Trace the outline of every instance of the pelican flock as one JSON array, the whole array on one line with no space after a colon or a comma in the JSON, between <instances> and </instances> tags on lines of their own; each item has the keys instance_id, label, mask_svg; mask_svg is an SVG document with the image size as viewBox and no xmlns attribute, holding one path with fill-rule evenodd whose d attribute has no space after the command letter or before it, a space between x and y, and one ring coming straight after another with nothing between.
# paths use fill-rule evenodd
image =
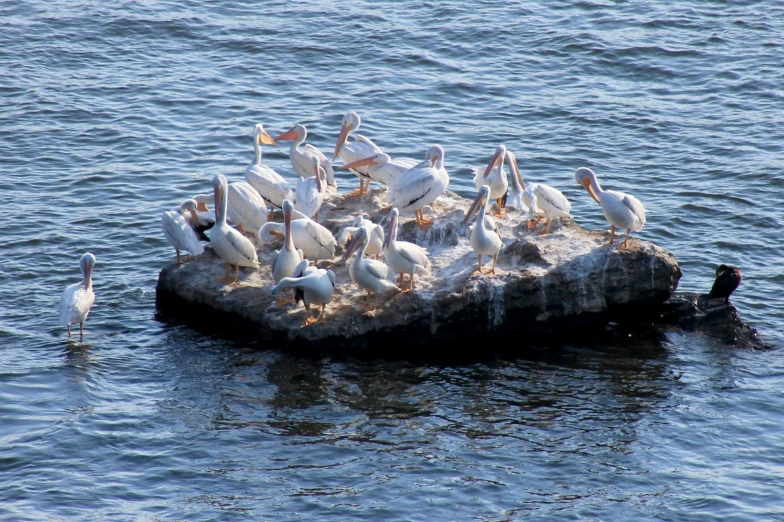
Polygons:
<instances>
[{"instance_id":1,"label":"pelican flock","mask_svg":"<svg viewBox=\"0 0 784 522\"><path fill-rule=\"evenodd\" d=\"M347 195L365 195L372 180L385 187L390 214L378 224L360 212L349 226L343 225L339 243L346 244L342 263L356 253L347 270L352 283L367 294L364 307L375 311L381 294L394 290L408 292L416 289L416 276L431 279L433 271L427 248L416 242L397 240L401 216L413 216L416 227L425 232L425 241L437 218L431 205L446 191L451 178L445 167L445 149L439 144L428 147L423 161L391 157L365 136L356 133L362 123L359 114L351 110L344 115L331 160L341 159L342 165L335 166L316 146L304 143L308 135L305 126L297 123L273 139L260 123L253 127L254 160L245 168L245 180L229 183L222 174L215 175L212 194L198 194L161 214L162 232L176 252L175 263L181 264L204 255L203 241L225 264L225 276L216 280L231 286L239 281L240 267L262 269L254 240L264 244L283 239L282 247L270 254L271 293L279 297L290 288L306 310L302 326L325 321L325 308L332 299L336 287L350 282L339 282L330 266L335 266L338 241L328 227L317 222L319 211L337 188L333 169L346 169L358 176L360 187ZM547 224L539 235L549 234L553 219L571 219L571 205L563 193L547 184L524 182L513 152L501 143L485 168L475 169L473 181L479 192L461 222L464 228L476 214L476 223L467 228L469 245L479 258L474 275L495 276L496 262L504 245L500 227L487 212L491 199L495 204L494 216L507 222L506 207L519 210L528 229L536 229L544 218ZM608 247L614 244L616 229L627 231L619 249L628 249L631 231L640 232L645 224L645 210L640 200L626 193L602 189L592 169L582 166L575 171L575 179L600 206L611 227ZM80 261L84 281L68 286L60 300L60 323L69 327L78 321L81 331L94 300L91 276L96 257L86 253ZM289 180L262 161L262 145L275 146L278 141L293 141L288 152L291 167L299 179L293 192ZM716 276L731 281L714 294L725 298L740 281L740 271L731 273L722 266ZM487 271L482 267L482 255L492 256L492 265ZM274 221L274 208L283 209L283 223ZM318 320L311 314L313 306L321 306ZM425 218L425 208L430 209L431 217ZM180 250L190 254L182 260ZM214 214L207 206L214 203Z\"/></svg>"}]
</instances>

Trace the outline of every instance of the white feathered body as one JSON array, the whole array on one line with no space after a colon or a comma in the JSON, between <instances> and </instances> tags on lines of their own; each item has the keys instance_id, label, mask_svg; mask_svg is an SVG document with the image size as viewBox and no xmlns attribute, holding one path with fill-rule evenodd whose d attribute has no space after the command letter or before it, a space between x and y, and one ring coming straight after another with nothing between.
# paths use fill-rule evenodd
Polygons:
<instances>
[{"instance_id":1,"label":"white feathered body","mask_svg":"<svg viewBox=\"0 0 784 522\"><path fill-rule=\"evenodd\" d=\"M267 208L263 198L259 194L248 182L241 181L228 184L228 202L227 213L229 218L236 226L240 226L244 229L256 235L259 229L267 222Z\"/></svg>"},{"instance_id":2,"label":"white feathered body","mask_svg":"<svg viewBox=\"0 0 784 522\"><path fill-rule=\"evenodd\" d=\"M299 178L296 188L296 195L294 208L309 218L313 218L320 208L323 201L326 187L326 183L321 184L322 189L318 190L316 177L309 177L307 178Z\"/></svg>"},{"instance_id":3,"label":"white feathered body","mask_svg":"<svg viewBox=\"0 0 784 522\"><path fill-rule=\"evenodd\" d=\"M542 214L544 217L552 219L560 217L570 217L571 204L563 194L558 190L548 185L537 183L527 183L523 192L523 203L528 207L530 214Z\"/></svg>"},{"instance_id":4,"label":"white feathered body","mask_svg":"<svg viewBox=\"0 0 784 522\"><path fill-rule=\"evenodd\" d=\"M292 199L293 195L288 183L282 176L266 165L259 165L251 164L246 171L245 178L246 182L252 186L262 198L267 206L281 208L283 200L288 199Z\"/></svg>"},{"instance_id":5,"label":"white feathered body","mask_svg":"<svg viewBox=\"0 0 784 522\"><path fill-rule=\"evenodd\" d=\"M433 166L431 160L425 160L405 172L390 185L387 200L403 214L414 212L435 201L446 189L449 183L449 177L445 169Z\"/></svg>"},{"instance_id":6,"label":"white feathered body","mask_svg":"<svg viewBox=\"0 0 784 522\"><path fill-rule=\"evenodd\" d=\"M165 237L172 247L179 251L186 251L193 255L199 255L203 253L204 249L199 240L197 233L186 217L178 211L165 211L161 214L162 230Z\"/></svg>"},{"instance_id":7,"label":"white feathered body","mask_svg":"<svg viewBox=\"0 0 784 522\"><path fill-rule=\"evenodd\" d=\"M637 232L641 231L645 223L645 210L641 202L635 197L625 193L611 190L606 190L598 194L602 211L606 219L613 225L620 229L631 230Z\"/></svg>"},{"instance_id":8,"label":"white feathered body","mask_svg":"<svg viewBox=\"0 0 784 522\"><path fill-rule=\"evenodd\" d=\"M77 324L85 322L92 306L95 300L95 296L90 283L86 289L83 282L79 282L70 285L66 288L61 296L59 307L59 324L63 326L67 326L71 324Z\"/></svg>"},{"instance_id":9,"label":"white feathered body","mask_svg":"<svg viewBox=\"0 0 784 522\"><path fill-rule=\"evenodd\" d=\"M384 237L384 231L382 226L374 223L368 219L358 216L354 219L353 226L344 227L338 239L341 244L345 244L348 239L354 236L359 232L359 228L364 226L370 230L370 234L366 248L366 254L375 256L381 254Z\"/></svg>"},{"instance_id":10,"label":"white feathered body","mask_svg":"<svg viewBox=\"0 0 784 522\"><path fill-rule=\"evenodd\" d=\"M295 298L300 297L304 302L306 307L313 305L319 306L328 304L332 299L335 282L335 276L333 270L318 269L306 270L306 274L300 277L285 277L278 281L272 291L273 295L291 288L295 289Z\"/></svg>"},{"instance_id":11,"label":"white feathered body","mask_svg":"<svg viewBox=\"0 0 784 522\"><path fill-rule=\"evenodd\" d=\"M337 242L331 232L323 226L308 218L292 219L291 226L292 238L296 249L302 249L304 257L311 259L334 259ZM284 223L270 222L263 226L259 233L259 238L264 242L271 242L275 238L271 233L283 234L285 229Z\"/></svg>"}]
</instances>

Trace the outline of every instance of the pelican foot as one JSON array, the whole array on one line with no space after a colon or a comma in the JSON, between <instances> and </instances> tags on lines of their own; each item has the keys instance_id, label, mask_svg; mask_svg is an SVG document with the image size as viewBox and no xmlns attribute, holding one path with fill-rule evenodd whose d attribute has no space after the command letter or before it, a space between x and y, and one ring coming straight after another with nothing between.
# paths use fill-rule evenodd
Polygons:
<instances>
[{"instance_id":1,"label":"pelican foot","mask_svg":"<svg viewBox=\"0 0 784 522\"><path fill-rule=\"evenodd\" d=\"M503 219L508 218L508 214L507 214L502 210L494 212L494 216L495 216Z\"/></svg>"},{"instance_id":2,"label":"pelican foot","mask_svg":"<svg viewBox=\"0 0 784 522\"><path fill-rule=\"evenodd\" d=\"M609 247L613 245L613 241L609 241L609 242L602 245L604 247Z\"/></svg>"},{"instance_id":3,"label":"pelican foot","mask_svg":"<svg viewBox=\"0 0 784 522\"><path fill-rule=\"evenodd\" d=\"M484 272L481 267L479 268L478 268L473 271L472 271L471 275L478 274L476 273L484 275Z\"/></svg>"},{"instance_id":4,"label":"pelican foot","mask_svg":"<svg viewBox=\"0 0 784 522\"><path fill-rule=\"evenodd\" d=\"M538 236L547 235L548 233L548 231L546 230L544 230L537 233Z\"/></svg>"},{"instance_id":5,"label":"pelican foot","mask_svg":"<svg viewBox=\"0 0 784 522\"><path fill-rule=\"evenodd\" d=\"M493 268L485 274L490 275L494 275L494 276L496 275L495 268Z\"/></svg>"},{"instance_id":6,"label":"pelican foot","mask_svg":"<svg viewBox=\"0 0 784 522\"><path fill-rule=\"evenodd\" d=\"M227 277L223 277L216 279L216 281L225 283L230 285L235 283L236 282L235 278L234 278L230 276L225 276Z\"/></svg>"},{"instance_id":7,"label":"pelican foot","mask_svg":"<svg viewBox=\"0 0 784 522\"><path fill-rule=\"evenodd\" d=\"M364 195L365 192L358 188L351 192L347 194L347 196L354 197L360 196Z\"/></svg>"},{"instance_id":8,"label":"pelican foot","mask_svg":"<svg viewBox=\"0 0 784 522\"><path fill-rule=\"evenodd\" d=\"M432 220L430 221L417 221L417 226L422 230L427 232L428 231L432 228L433 224Z\"/></svg>"},{"instance_id":9,"label":"pelican foot","mask_svg":"<svg viewBox=\"0 0 784 522\"><path fill-rule=\"evenodd\" d=\"M305 327L312 324L319 322L318 320L312 317L308 317L301 325L301 328Z\"/></svg>"},{"instance_id":10,"label":"pelican foot","mask_svg":"<svg viewBox=\"0 0 784 522\"><path fill-rule=\"evenodd\" d=\"M628 248L628 240L624 240L619 246L619 250L624 250Z\"/></svg>"}]
</instances>

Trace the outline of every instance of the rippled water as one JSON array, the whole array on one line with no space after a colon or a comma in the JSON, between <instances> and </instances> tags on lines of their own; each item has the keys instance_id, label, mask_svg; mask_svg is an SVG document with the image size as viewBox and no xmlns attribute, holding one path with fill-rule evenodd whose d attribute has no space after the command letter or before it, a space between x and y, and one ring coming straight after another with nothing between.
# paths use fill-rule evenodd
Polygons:
<instances>
[{"instance_id":1,"label":"rippled water","mask_svg":"<svg viewBox=\"0 0 784 522\"><path fill-rule=\"evenodd\" d=\"M732 301L767 341L780 346L784 307L779 235L784 194L783 6L778 2L691 2L682 2L373 2L215 2L203 5L174 2L7 2L0 4L0 190L7 219L0 248L0 340L0 519L148 520L334 519L339 520L594 519L781 519L783 375L779 349L762 352L732 349L699 334L617 335L588 346L528 347L519 357L480 355L474 361L371 361L292 355L279 346L250 346L214 338L155 317L154 292L158 270L174 256L161 234L159 214L192 194L207 191L216 172L238 180L252 158L251 130L259 122L274 134L303 122L312 144L331 152L345 111L354 109L364 117L361 131L393 154L420 157L433 142L444 145L452 190L471 195L471 167L485 163L500 142L515 152L525 178L555 185L571 199L576 221L593 229L607 224L572 176L577 166L592 166L606 187L633 192L647 207L648 224L638 235L672 250L684 270L680 290L707 292L717 263L742 266L745 280ZM96 254L95 300L84 343L68 342L55 314L64 286L79 279L78 258L86 250ZM265 148L265 163L290 173L285 147ZM343 175L340 189L353 189L357 181Z\"/></svg>"}]
</instances>

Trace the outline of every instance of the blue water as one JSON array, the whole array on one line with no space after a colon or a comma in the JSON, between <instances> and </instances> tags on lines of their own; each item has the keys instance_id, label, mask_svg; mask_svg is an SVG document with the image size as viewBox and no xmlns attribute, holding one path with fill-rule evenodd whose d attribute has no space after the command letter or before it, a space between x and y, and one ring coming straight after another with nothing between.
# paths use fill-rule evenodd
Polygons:
<instances>
[{"instance_id":1,"label":"blue water","mask_svg":"<svg viewBox=\"0 0 784 522\"><path fill-rule=\"evenodd\" d=\"M6 222L0 247L0 519L7 520L497 520L536 519L671 520L784 520L780 491L784 473L784 368L779 349L759 352L724 346L702 334L673 332L654 338L616 338L598 346L540 347L517 356L482 357L460 364L320 358L287 354L284 347L233 343L158 319L154 306L156 274L174 255L161 233L159 215L193 193L208 192L215 173L238 181L252 158L251 131L260 122L274 136L298 122L307 125L310 143L331 153L345 112L355 110L363 117L362 132L392 154L420 158L432 143L442 144L453 191L471 196L472 167L486 163L499 142L515 152L525 179L557 186L572 202L575 221L588 228L608 227L599 210L572 178L577 166L593 167L605 187L633 193L647 208L647 224L638 236L673 251L684 272L679 290L706 292L718 263L739 265L745 278L731 301L766 341L781 347L784 306L780 250L784 192L784 5L779 2L493 2L90 2L0 2L0 189ZM95 253L95 302L82 343L69 341L57 321L57 302L65 285L79 280L78 259L85 250ZM264 162L292 177L285 147L264 148ZM341 191L356 188L356 178L340 175Z\"/></svg>"}]
</instances>

